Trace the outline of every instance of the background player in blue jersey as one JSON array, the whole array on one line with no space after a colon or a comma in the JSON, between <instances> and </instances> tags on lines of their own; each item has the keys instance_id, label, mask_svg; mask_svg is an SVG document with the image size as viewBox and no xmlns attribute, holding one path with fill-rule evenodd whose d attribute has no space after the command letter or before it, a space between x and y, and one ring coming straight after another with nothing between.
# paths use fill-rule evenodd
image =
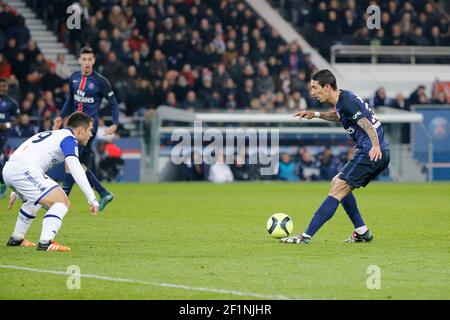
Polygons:
<instances>
[{"instance_id":1,"label":"background player in blue jersey","mask_svg":"<svg viewBox=\"0 0 450 320\"><path fill-rule=\"evenodd\" d=\"M20 122L20 109L16 101L11 98L7 95L8 89L8 83L6 78L0 78L0 198L3 198L5 195L7 187L4 183L2 173L3 165L6 160L6 156L4 153L7 141L9 129L14 126Z\"/></svg>"},{"instance_id":2,"label":"background player in blue jersey","mask_svg":"<svg viewBox=\"0 0 450 320\"><path fill-rule=\"evenodd\" d=\"M335 111L325 112L302 111L294 115L306 119L319 118L334 122L339 122L350 135L357 145L355 155L332 180L332 186L327 197L314 215L307 229L298 236L283 238L281 242L297 244L310 242L312 237L334 214L340 202L354 225L355 230L346 242L370 242L373 238L372 233L366 226L358 209L356 200L352 192L355 188L364 187L379 174L387 168L389 163L389 148L381 124L367 103L350 91L338 89L335 76L328 70L320 70L312 76L311 85L311 95L322 103L326 102L335 106Z\"/></svg>"},{"instance_id":3,"label":"background player in blue jersey","mask_svg":"<svg viewBox=\"0 0 450 320\"><path fill-rule=\"evenodd\" d=\"M87 145L80 150L80 161L86 168L86 174L89 182L100 195L99 210L102 211L108 203L114 199L113 194L107 191L90 169L94 166L92 143L96 135L98 128L98 122L100 110L100 106L103 98L107 99L112 109L113 125L107 128L106 135L114 134L119 123L119 109L111 85L107 79L93 69L95 62L95 56L91 47L83 47L80 51L79 62L82 70L72 74L69 79L70 90L70 94L63 107L59 116L54 121L53 131L59 129L63 123L63 119L72 113L77 111L84 112L94 119L93 130L93 134ZM73 178L70 174L66 174L63 185L63 190L69 194L75 182Z\"/></svg>"}]
</instances>

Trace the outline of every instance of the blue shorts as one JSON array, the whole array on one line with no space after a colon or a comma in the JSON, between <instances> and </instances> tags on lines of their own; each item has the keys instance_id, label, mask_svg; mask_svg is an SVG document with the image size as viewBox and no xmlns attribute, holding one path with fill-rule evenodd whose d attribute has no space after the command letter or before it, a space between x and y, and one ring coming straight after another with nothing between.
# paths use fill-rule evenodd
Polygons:
<instances>
[{"instance_id":1,"label":"blue shorts","mask_svg":"<svg viewBox=\"0 0 450 320\"><path fill-rule=\"evenodd\" d=\"M338 175L338 178L347 182L351 186L355 188L364 187L371 181L375 178L388 167L390 160L389 150L382 150L382 159L375 162L370 160L368 153L362 152L357 152L352 160L351 160L343 167Z\"/></svg>"}]
</instances>

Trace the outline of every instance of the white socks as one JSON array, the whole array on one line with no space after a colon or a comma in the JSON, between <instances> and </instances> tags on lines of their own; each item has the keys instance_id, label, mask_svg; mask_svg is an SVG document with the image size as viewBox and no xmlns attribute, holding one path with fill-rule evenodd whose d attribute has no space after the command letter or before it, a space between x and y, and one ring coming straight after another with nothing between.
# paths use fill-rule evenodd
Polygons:
<instances>
[{"instance_id":1,"label":"white socks","mask_svg":"<svg viewBox=\"0 0 450 320\"><path fill-rule=\"evenodd\" d=\"M23 203L19 211L19 213L15 227L12 237L15 239L20 240L24 239L25 235L34 219L41 206L40 204L35 205L30 201L26 201L28 202Z\"/></svg>"},{"instance_id":2,"label":"white socks","mask_svg":"<svg viewBox=\"0 0 450 320\"><path fill-rule=\"evenodd\" d=\"M365 225L361 227L355 229L356 233L358 233L360 235L364 234L368 229Z\"/></svg>"},{"instance_id":3,"label":"white socks","mask_svg":"<svg viewBox=\"0 0 450 320\"><path fill-rule=\"evenodd\" d=\"M62 203L55 203L47 212L43 219L42 234L41 232L40 243L46 243L52 240L55 236L59 230L62 224L62 220L68 211L68 207Z\"/></svg>"}]
</instances>

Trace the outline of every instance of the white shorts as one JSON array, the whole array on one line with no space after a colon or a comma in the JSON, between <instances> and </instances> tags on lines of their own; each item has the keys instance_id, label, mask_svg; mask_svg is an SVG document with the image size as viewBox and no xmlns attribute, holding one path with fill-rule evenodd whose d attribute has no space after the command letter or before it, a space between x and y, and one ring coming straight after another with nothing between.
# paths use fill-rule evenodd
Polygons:
<instances>
[{"instance_id":1,"label":"white shorts","mask_svg":"<svg viewBox=\"0 0 450 320\"><path fill-rule=\"evenodd\" d=\"M3 169L3 177L6 185L14 189L22 199L32 201L35 205L46 195L55 188L60 186L55 181L48 176L39 168L35 166L31 166L27 163L7 161Z\"/></svg>"}]
</instances>

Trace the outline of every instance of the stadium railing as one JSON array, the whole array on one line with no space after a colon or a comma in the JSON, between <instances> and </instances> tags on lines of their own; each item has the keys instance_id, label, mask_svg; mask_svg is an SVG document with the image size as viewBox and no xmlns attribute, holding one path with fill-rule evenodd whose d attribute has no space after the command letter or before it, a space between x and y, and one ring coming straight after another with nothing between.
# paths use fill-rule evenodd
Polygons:
<instances>
[{"instance_id":1,"label":"stadium railing","mask_svg":"<svg viewBox=\"0 0 450 320\"><path fill-rule=\"evenodd\" d=\"M363 45L333 45L331 48L331 62L332 64L336 63L337 58L353 58L370 57L372 65L378 63L380 57L395 57L400 59L403 61L409 61L410 64L416 64L418 58L441 58L450 59L450 47L413 46L385 46L371 45L367 46Z\"/></svg>"},{"instance_id":2,"label":"stadium railing","mask_svg":"<svg viewBox=\"0 0 450 320\"><path fill-rule=\"evenodd\" d=\"M152 119L149 142L146 152L148 159L142 171L142 181L159 181L163 180L165 168L170 160L170 155L167 150L163 151L162 145L167 142L167 137L176 129L182 128L190 132L194 132L194 122L201 122L203 127L216 130L225 133L227 129L241 129L245 131L251 129L257 129L275 130L280 134L291 134L293 138L300 142L305 138L318 140L322 137L348 139L348 134L343 128L321 119L304 120L300 121L290 114L246 113L212 113L190 112L160 105L155 112ZM424 120L422 114L384 107L378 109L377 116L386 128L391 144L391 153L394 160L392 164L394 179L401 180L401 147L401 129L399 124L412 123L420 123ZM161 141L162 135L166 135L166 142Z\"/></svg>"}]
</instances>

